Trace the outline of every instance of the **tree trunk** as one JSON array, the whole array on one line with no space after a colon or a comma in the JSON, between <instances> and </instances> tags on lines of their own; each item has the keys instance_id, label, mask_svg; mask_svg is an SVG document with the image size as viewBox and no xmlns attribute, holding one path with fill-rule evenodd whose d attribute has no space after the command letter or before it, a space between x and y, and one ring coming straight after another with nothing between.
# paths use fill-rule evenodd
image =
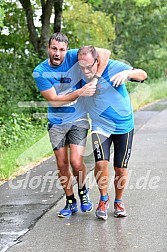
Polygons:
<instances>
[{"instance_id":1,"label":"tree trunk","mask_svg":"<svg viewBox=\"0 0 167 252\"><path fill-rule=\"evenodd\" d=\"M30 41L32 44L34 48L35 52L38 52L39 48L39 40L36 29L34 23L33 16L33 12L30 0L19 0L25 11L26 15L28 29L29 33Z\"/></svg>"},{"instance_id":2,"label":"tree trunk","mask_svg":"<svg viewBox=\"0 0 167 252\"><path fill-rule=\"evenodd\" d=\"M54 32L60 32L61 30L61 26L62 14L63 0L55 0L54 3L54 10L55 14L54 23Z\"/></svg>"},{"instance_id":3,"label":"tree trunk","mask_svg":"<svg viewBox=\"0 0 167 252\"><path fill-rule=\"evenodd\" d=\"M39 54L42 56L46 55L48 43L48 40L50 36L50 18L52 13L53 3L54 5L54 0L47 0L46 2L42 1L41 0L42 9L42 13L41 18L42 26L40 39L39 48Z\"/></svg>"}]
</instances>

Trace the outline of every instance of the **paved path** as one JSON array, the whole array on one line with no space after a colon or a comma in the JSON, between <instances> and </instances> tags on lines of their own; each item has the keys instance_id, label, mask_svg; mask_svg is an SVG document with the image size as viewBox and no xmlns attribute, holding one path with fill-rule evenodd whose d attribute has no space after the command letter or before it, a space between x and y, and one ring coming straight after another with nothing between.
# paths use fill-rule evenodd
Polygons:
<instances>
[{"instance_id":1,"label":"paved path","mask_svg":"<svg viewBox=\"0 0 167 252\"><path fill-rule=\"evenodd\" d=\"M57 218L57 211L61 209L64 205L65 201L62 190L57 189L58 184L53 177L55 170L55 162L53 157L25 174L19 177L12 182L3 184L0 188L0 234L1 238L0 247L1 252L7 251L14 252L30 251L37 252L66 251L70 252L74 251L93 252L110 251L139 252L152 251L156 252L167 251L166 233L167 225L167 202L166 198L167 194L167 109L167 100L162 100L135 113L136 126L134 139L133 150L129 165L129 179L124 197L124 201L129 215L127 218L117 219L113 217L113 201L114 197L113 188L113 171L111 166L111 179L109 192L111 197L111 205L109 211L109 217L106 222L97 220L94 215L94 209L90 214L85 214L80 211L69 219L61 219ZM91 155L86 157L86 162L89 168L88 179L87 183L90 189L90 195L93 201L95 210L98 203L99 195L93 174L93 160ZM49 178L45 179L47 173ZM53 186L51 179L55 182Z\"/></svg>"}]
</instances>

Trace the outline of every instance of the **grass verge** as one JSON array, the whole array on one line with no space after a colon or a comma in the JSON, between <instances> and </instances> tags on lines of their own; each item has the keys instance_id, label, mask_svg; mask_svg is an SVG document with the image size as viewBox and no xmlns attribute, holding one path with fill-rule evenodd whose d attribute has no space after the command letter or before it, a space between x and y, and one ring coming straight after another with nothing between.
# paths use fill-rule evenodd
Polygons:
<instances>
[{"instance_id":1,"label":"grass verge","mask_svg":"<svg viewBox=\"0 0 167 252\"><path fill-rule=\"evenodd\" d=\"M132 102L134 111L135 111L147 104L160 99L167 98L167 79L160 79L150 82L140 83L134 88L132 92L130 92L131 102Z\"/></svg>"},{"instance_id":2,"label":"grass verge","mask_svg":"<svg viewBox=\"0 0 167 252\"><path fill-rule=\"evenodd\" d=\"M16 143L12 146L8 148L1 151L0 156L0 182L1 182L9 178L20 170L22 170L28 165L33 163L34 164L43 158L51 154L52 152L51 146L49 141L48 134L46 130L40 130L40 128L34 127L34 130L29 131L25 140L25 141L22 142L18 144Z\"/></svg>"}]
</instances>

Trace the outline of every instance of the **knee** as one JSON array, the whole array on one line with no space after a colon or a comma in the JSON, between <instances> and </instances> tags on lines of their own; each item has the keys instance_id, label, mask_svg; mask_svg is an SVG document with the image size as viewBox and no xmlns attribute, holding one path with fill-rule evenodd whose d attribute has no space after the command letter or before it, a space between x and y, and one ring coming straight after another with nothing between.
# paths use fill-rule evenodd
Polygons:
<instances>
[{"instance_id":1,"label":"knee","mask_svg":"<svg viewBox=\"0 0 167 252\"><path fill-rule=\"evenodd\" d=\"M70 163L72 167L73 170L77 172L82 171L83 167L83 162L80 160L71 160Z\"/></svg>"},{"instance_id":2,"label":"knee","mask_svg":"<svg viewBox=\"0 0 167 252\"><path fill-rule=\"evenodd\" d=\"M69 169L69 164L66 162L62 160L58 162L57 161L58 170L59 170L61 175L63 176L64 174L65 176L68 171Z\"/></svg>"},{"instance_id":3,"label":"knee","mask_svg":"<svg viewBox=\"0 0 167 252\"><path fill-rule=\"evenodd\" d=\"M127 168L120 168L114 167L116 177L117 176L127 176L128 172Z\"/></svg>"},{"instance_id":4,"label":"knee","mask_svg":"<svg viewBox=\"0 0 167 252\"><path fill-rule=\"evenodd\" d=\"M100 162L96 162L95 167L96 170L102 171L108 168L108 162L104 161L98 161Z\"/></svg>"}]
</instances>

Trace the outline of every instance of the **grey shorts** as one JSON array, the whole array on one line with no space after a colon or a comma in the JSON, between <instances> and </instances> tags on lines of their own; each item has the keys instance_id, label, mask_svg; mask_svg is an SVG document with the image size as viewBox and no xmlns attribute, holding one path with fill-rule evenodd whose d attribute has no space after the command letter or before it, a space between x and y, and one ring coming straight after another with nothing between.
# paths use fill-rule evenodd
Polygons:
<instances>
[{"instance_id":1,"label":"grey shorts","mask_svg":"<svg viewBox=\"0 0 167 252\"><path fill-rule=\"evenodd\" d=\"M81 122L78 124L73 124L69 123L68 125L63 125L59 126L54 124L48 124L48 129L50 140L53 150L57 150L65 146L66 145L74 144L76 145L85 146L86 144L86 140L89 127L89 123L84 121L85 122Z\"/></svg>"}]
</instances>

